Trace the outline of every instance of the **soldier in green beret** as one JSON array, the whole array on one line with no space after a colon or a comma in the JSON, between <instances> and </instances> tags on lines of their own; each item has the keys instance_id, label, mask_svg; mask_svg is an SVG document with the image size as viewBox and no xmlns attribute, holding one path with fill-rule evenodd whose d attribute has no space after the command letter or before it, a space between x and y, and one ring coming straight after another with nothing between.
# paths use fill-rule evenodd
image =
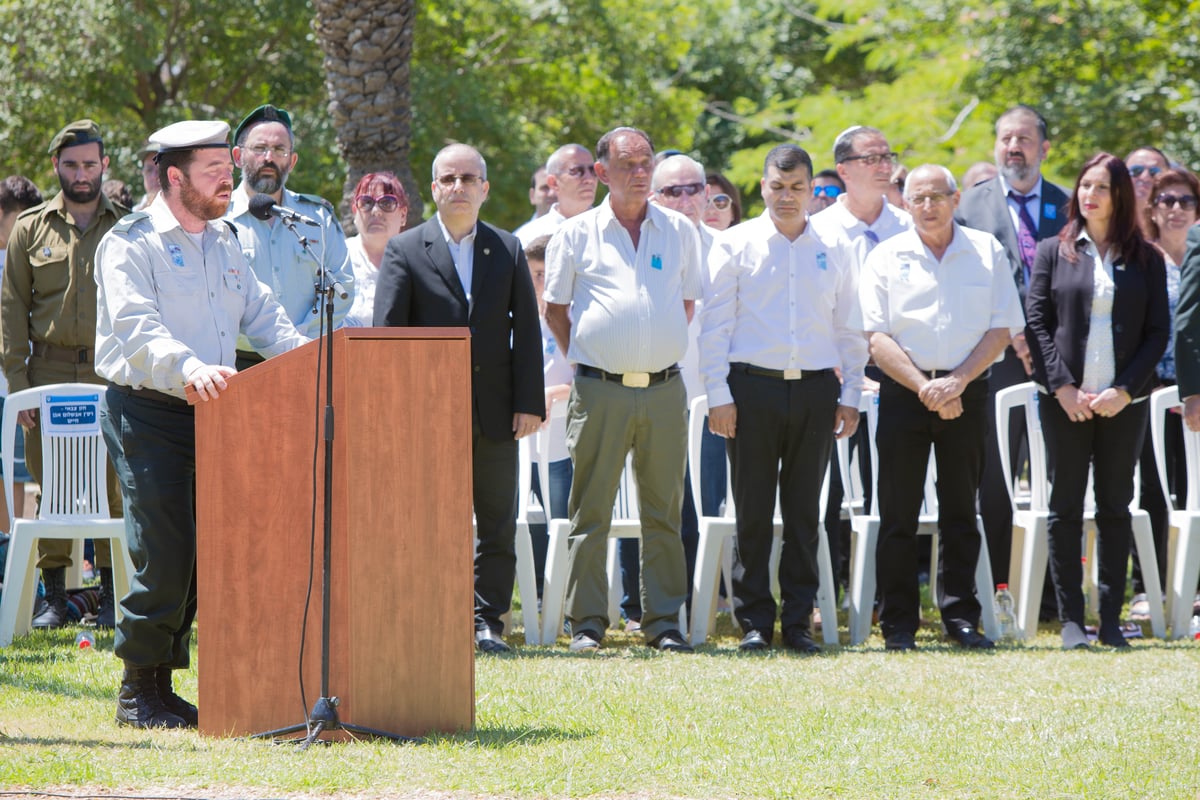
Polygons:
<instances>
[{"instance_id":1,"label":"soldier in green beret","mask_svg":"<svg viewBox=\"0 0 1200 800\"><path fill-rule=\"evenodd\" d=\"M88 118L69 123L52 138L48 151L62 190L57 196L19 215L11 233L0 292L0 353L11 392L62 382L104 383L94 372L97 288L94 277L94 258L99 241L129 209L113 204L100 190L108 166L99 125ZM43 539L38 541L39 562L45 587L45 607L32 619L34 628L56 628L67 624L66 567L71 564L70 540ZM95 540L96 561L101 577L101 600L96 624L112 628L115 615L109 540ZM35 480L41 482L42 450L36 410L22 411L17 420L25 429L27 467ZM122 517L120 492L110 463L108 471L108 497L111 516Z\"/></svg>"}]
</instances>

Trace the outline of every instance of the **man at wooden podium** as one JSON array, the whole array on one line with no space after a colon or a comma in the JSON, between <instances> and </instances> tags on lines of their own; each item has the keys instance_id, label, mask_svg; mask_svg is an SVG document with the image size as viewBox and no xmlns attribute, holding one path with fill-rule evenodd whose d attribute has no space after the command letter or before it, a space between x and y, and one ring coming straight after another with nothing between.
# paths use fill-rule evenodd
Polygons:
<instances>
[{"instance_id":1,"label":"man at wooden podium","mask_svg":"<svg viewBox=\"0 0 1200 800\"><path fill-rule=\"evenodd\" d=\"M472 369L472 453L473 499L478 539L475 560L475 640L478 651L498 654L511 650L501 637L504 614L509 610L515 578L515 522L518 506L518 440L537 431L545 414L541 338L538 308L524 252L516 238L479 220L479 211L488 194L486 164L480 153L467 145L454 144L442 149L433 161L431 190L438 212L432 219L389 240L378 279L373 322L375 326L470 326Z\"/></svg>"},{"instance_id":2,"label":"man at wooden podium","mask_svg":"<svg viewBox=\"0 0 1200 800\"><path fill-rule=\"evenodd\" d=\"M198 710L173 692L170 672L188 667L190 635L196 609L195 424L185 390L191 386L203 402L218 397L234 369L237 336L242 332L260 350L274 356L307 342L268 290L255 279L238 244L233 224L220 221L233 188L227 123L217 121L190 121L171 124L149 137L160 148L156 159L162 190L145 210L126 216L100 241L96 259L97 296L96 373L109 382L101 415L101 428L121 486L129 548L135 571L128 595L120 601L124 616L117 624L114 653L126 663L117 708L117 722L143 728L196 727Z\"/></svg>"}]
</instances>

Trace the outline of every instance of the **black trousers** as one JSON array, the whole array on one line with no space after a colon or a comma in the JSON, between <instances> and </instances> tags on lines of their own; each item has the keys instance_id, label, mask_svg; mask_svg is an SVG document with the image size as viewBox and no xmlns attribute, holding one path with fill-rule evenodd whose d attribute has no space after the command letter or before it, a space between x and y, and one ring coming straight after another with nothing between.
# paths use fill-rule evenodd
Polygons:
<instances>
[{"instance_id":1,"label":"black trousers","mask_svg":"<svg viewBox=\"0 0 1200 800\"><path fill-rule=\"evenodd\" d=\"M1053 456L1052 486L1049 501L1049 552L1052 578L1058 600L1060 621L1084 624L1083 578L1081 561L1084 505L1089 469L1093 470L1099 578L1101 624L1118 624L1124 598L1131 537L1130 505L1134 490L1134 468L1140 454L1148 417L1148 402L1132 404L1112 418L1095 417L1085 422L1072 421L1053 396L1039 395L1039 411L1048 452Z\"/></svg>"},{"instance_id":2,"label":"black trousers","mask_svg":"<svg viewBox=\"0 0 1200 800\"><path fill-rule=\"evenodd\" d=\"M808 626L819 582L818 559L820 489L832 448L834 419L840 388L836 375L826 374L793 382L731 370L728 381L737 409L736 437L727 440L737 531L732 581L734 590L733 611L743 630L759 630L769 639L775 623L776 605L770 590L769 560L773 541L777 486L783 526L783 539L779 572L782 629Z\"/></svg>"},{"instance_id":3,"label":"black trousers","mask_svg":"<svg viewBox=\"0 0 1200 800\"><path fill-rule=\"evenodd\" d=\"M979 625L980 606L975 594L974 579L981 543L975 502L983 467L988 393L987 380L972 381L961 396L964 413L954 420L945 420L925 408L916 394L887 377L881 384L878 428L876 438L879 461L878 500L881 521L876 557L877 579L881 601L879 622L884 635L917 632L920 616L917 533L931 446L938 465L939 546L938 603L946 629Z\"/></svg>"},{"instance_id":4,"label":"black trousers","mask_svg":"<svg viewBox=\"0 0 1200 800\"><path fill-rule=\"evenodd\" d=\"M518 509L518 443L515 439L497 440L484 437L476 423L473 430L473 499L478 541L474 563L475 585L475 630L489 628L499 634L503 628L502 617L510 608L515 576L515 522Z\"/></svg>"}]
</instances>

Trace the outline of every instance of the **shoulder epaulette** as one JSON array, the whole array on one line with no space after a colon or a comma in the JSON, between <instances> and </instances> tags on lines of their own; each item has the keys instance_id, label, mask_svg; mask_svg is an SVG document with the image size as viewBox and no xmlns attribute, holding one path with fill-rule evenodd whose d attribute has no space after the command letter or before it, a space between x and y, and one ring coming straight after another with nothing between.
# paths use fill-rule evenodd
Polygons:
<instances>
[{"instance_id":1,"label":"shoulder epaulette","mask_svg":"<svg viewBox=\"0 0 1200 800\"><path fill-rule=\"evenodd\" d=\"M123 217L114 225L112 230L118 233L127 233L135 224L144 219L148 219L150 215L147 212L141 211L130 213Z\"/></svg>"},{"instance_id":2,"label":"shoulder epaulette","mask_svg":"<svg viewBox=\"0 0 1200 800\"><path fill-rule=\"evenodd\" d=\"M298 197L312 203L323 207L336 216L334 207L332 203L324 198L318 195L298 193L297 196Z\"/></svg>"},{"instance_id":3,"label":"shoulder epaulette","mask_svg":"<svg viewBox=\"0 0 1200 800\"><path fill-rule=\"evenodd\" d=\"M236 241L240 241L237 228L235 224L231 221L227 219L223 220L230 230L232 235Z\"/></svg>"}]
</instances>

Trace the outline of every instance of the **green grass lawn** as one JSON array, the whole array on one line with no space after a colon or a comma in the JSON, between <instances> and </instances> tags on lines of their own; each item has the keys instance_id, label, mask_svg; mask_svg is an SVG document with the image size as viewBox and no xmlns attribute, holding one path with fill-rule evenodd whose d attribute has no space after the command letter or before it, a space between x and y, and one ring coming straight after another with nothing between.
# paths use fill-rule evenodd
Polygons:
<instances>
[{"instance_id":1,"label":"green grass lawn","mask_svg":"<svg viewBox=\"0 0 1200 800\"><path fill-rule=\"evenodd\" d=\"M916 654L885 654L878 634L861 647L828 648L820 657L798 657L776 649L766 656L741 656L727 618L721 619L716 638L694 655L658 655L631 637L614 633L595 656L572 656L564 648L518 648L517 655L477 659L477 730L409 746L364 741L304 751L262 742L205 738L190 732L146 732L117 727L112 718L121 665L111 654L112 634L99 634L94 652L74 649L74 629L31 635L0 651L0 787L86 796L111 794L235 798L302 796L376 797L835 798L1200 798L1200 644L1136 639L1131 651L1061 652L1055 626L1046 626L1035 642L986 653L961 652L925 628ZM195 697L196 675L183 672L181 694Z\"/></svg>"}]
</instances>

